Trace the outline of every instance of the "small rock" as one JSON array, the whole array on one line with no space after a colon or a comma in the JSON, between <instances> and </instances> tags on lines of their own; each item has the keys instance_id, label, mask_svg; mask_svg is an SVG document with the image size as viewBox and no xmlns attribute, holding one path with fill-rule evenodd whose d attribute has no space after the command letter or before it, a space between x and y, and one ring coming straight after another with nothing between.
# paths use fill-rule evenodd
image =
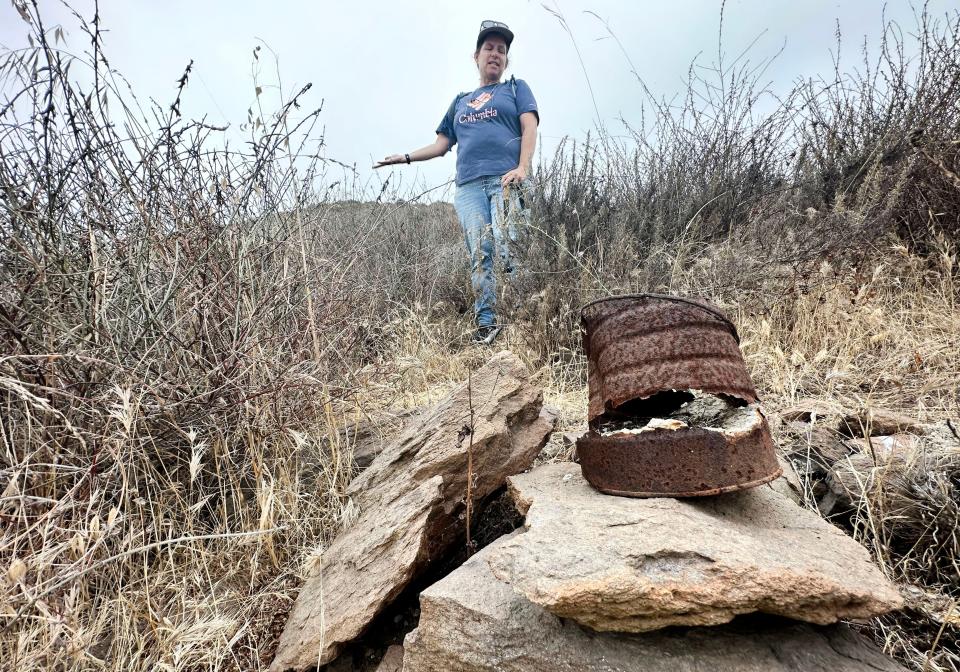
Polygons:
<instances>
[{"instance_id":1,"label":"small rock","mask_svg":"<svg viewBox=\"0 0 960 672\"><path fill-rule=\"evenodd\" d=\"M583 427L572 431L563 432L562 436L563 446L566 448L575 448L577 440L587 431L587 427Z\"/></svg>"},{"instance_id":2,"label":"small rock","mask_svg":"<svg viewBox=\"0 0 960 672\"><path fill-rule=\"evenodd\" d=\"M387 650L379 665L376 669L376 672L402 672L404 663L404 648L399 645L391 645Z\"/></svg>"},{"instance_id":3,"label":"small rock","mask_svg":"<svg viewBox=\"0 0 960 672\"><path fill-rule=\"evenodd\" d=\"M791 461L778 454L777 459L782 471L782 475L767 485L773 490L787 497L796 503L801 504L804 499L804 492L802 483Z\"/></svg>"},{"instance_id":4,"label":"small rock","mask_svg":"<svg viewBox=\"0 0 960 672\"><path fill-rule=\"evenodd\" d=\"M845 415L840 424L841 431L851 437L883 436L904 433L923 435L925 429L915 418L889 410L865 408L858 413Z\"/></svg>"}]
</instances>

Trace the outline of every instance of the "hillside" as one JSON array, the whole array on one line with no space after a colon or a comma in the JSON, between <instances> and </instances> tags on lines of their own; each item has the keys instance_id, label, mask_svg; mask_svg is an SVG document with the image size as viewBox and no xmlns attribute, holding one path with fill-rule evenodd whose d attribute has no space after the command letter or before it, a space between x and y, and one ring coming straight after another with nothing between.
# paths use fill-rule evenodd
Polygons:
<instances>
[{"instance_id":1,"label":"hillside","mask_svg":"<svg viewBox=\"0 0 960 672\"><path fill-rule=\"evenodd\" d=\"M385 191L377 202L331 202L320 178L322 159L301 149L316 117L289 103L262 121L243 150L223 151L208 124L181 119L174 104L141 112L102 61L70 57L37 27L30 51L8 53L2 71L5 102L0 110L0 544L0 658L19 670L267 669L303 579L356 512L346 490L357 471L358 427L379 446L395 434L406 412L434 403L489 360L492 350L470 344L472 293L460 229L450 205ZM602 134L567 144L537 167L531 224L522 231L518 269L499 291L507 327L495 344L516 354L559 417L538 463L560 462L573 456L569 436L586 426L586 362L581 348L580 307L595 297L654 291L708 299L735 322L747 367L769 416L782 454L807 456L843 445L883 410L939 430L921 461L889 462L867 483L853 479L826 507L827 477L840 460L800 469L803 504L855 539L907 598L907 609L859 627L889 654L916 670L960 670L960 451L960 269L960 18L918 25L921 54L898 60L895 30L877 68L843 73L844 87L801 81L769 116L749 113L756 90L749 68L728 74L728 96L693 80L687 108L658 107L626 146ZM103 74L95 90L78 71Z\"/></svg>"}]
</instances>

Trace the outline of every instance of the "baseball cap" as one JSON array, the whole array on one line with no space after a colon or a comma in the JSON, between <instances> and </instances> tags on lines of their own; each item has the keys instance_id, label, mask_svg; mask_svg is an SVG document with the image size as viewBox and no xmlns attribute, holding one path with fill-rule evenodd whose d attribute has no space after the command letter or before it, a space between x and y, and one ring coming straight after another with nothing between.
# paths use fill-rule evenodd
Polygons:
<instances>
[{"instance_id":1,"label":"baseball cap","mask_svg":"<svg viewBox=\"0 0 960 672\"><path fill-rule=\"evenodd\" d=\"M485 20L481 22L481 29L477 39L477 49L481 46L485 38L492 33L500 34L505 39L508 51L514 38L514 34L505 23L489 20Z\"/></svg>"}]
</instances>

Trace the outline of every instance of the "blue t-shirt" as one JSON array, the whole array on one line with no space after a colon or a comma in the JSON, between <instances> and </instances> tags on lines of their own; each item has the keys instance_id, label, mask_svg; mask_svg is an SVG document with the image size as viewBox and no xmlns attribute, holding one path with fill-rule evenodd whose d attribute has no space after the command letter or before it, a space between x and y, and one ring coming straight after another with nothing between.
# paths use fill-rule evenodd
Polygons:
<instances>
[{"instance_id":1,"label":"blue t-shirt","mask_svg":"<svg viewBox=\"0 0 960 672\"><path fill-rule=\"evenodd\" d=\"M483 176L501 175L517 167L519 163L521 139L520 113L533 112L539 116L534 96L525 81L516 79L516 95L511 80L492 85L484 86L470 93L457 95L436 131L443 134L450 140L451 146L458 143L456 181L458 185Z\"/></svg>"}]
</instances>

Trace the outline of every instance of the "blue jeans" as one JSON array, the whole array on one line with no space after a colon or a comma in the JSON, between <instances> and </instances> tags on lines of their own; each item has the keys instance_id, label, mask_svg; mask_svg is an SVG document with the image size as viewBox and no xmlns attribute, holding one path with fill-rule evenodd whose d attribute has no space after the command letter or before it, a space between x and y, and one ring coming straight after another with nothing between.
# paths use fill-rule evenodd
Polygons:
<instances>
[{"instance_id":1,"label":"blue jeans","mask_svg":"<svg viewBox=\"0 0 960 672\"><path fill-rule=\"evenodd\" d=\"M485 176L457 186L454 203L464 234L467 249L471 262L471 276L475 302L475 318L477 326L488 326L496 324L496 282L494 272L495 255L499 256L503 268L507 273L512 272L514 263L512 247L517 239L517 221L522 215L520 192L523 187L510 186L508 203L506 207L500 176Z\"/></svg>"}]
</instances>

